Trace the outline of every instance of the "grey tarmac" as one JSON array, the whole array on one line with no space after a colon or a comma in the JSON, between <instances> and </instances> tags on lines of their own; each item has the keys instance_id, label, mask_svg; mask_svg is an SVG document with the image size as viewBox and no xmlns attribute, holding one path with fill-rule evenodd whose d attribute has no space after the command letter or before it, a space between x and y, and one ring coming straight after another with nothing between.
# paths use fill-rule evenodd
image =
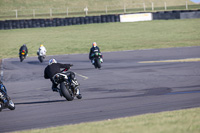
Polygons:
<instances>
[{"instance_id":1,"label":"grey tarmac","mask_svg":"<svg viewBox=\"0 0 200 133\"><path fill-rule=\"evenodd\" d=\"M153 113L198 107L200 107L200 61L188 62L166 62L144 63L139 63L146 61L175 60L193 58L200 58L200 47L195 47L172 48L162 49L138 50L130 51L108 52L104 52L104 62L101 70L95 69L90 62L88 58L88 54L77 54L65 55L47 56L44 63L40 63L37 57L28 57L21 63L18 58L14 58L4 59L3 65L3 80L8 90L8 94L16 104L16 109L13 111L6 109L0 112L0 132L8 132L28 129L43 128L62 125L73 124L111 119L132 116L149 113ZM58 62L74 64L74 66L70 70L75 72L80 85L81 92L84 97L80 100L76 99L72 101L67 101L57 93L51 90L51 82L43 78L44 69L48 64L49 58L55 58Z\"/></svg>"}]
</instances>

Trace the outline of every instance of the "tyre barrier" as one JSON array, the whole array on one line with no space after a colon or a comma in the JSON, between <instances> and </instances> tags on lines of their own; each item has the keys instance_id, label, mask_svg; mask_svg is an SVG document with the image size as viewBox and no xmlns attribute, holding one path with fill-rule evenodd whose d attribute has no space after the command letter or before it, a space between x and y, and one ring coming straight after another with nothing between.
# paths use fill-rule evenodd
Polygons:
<instances>
[{"instance_id":1,"label":"tyre barrier","mask_svg":"<svg viewBox=\"0 0 200 133\"><path fill-rule=\"evenodd\" d=\"M153 20L161 20L176 19L189 19L196 18L200 18L200 9L196 10L185 10L169 11L164 11L152 13L153 15Z\"/></svg>"},{"instance_id":2,"label":"tyre barrier","mask_svg":"<svg viewBox=\"0 0 200 133\"><path fill-rule=\"evenodd\" d=\"M157 20L164 19L162 20L175 19L180 19L180 11L166 11L162 12L159 12L153 13L153 20Z\"/></svg>"},{"instance_id":3,"label":"tyre barrier","mask_svg":"<svg viewBox=\"0 0 200 133\"><path fill-rule=\"evenodd\" d=\"M77 25L87 24L100 23L121 22L120 21L120 14L116 14L112 15L108 15L94 16L78 17L66 18L61 18L43 19L38 19L20 20L10 20L0 21L0 30L15 29L31 28L50 27L64 26ZM159 20L163 19L165 20L172 19L177 19L196 18L200 18L200 10L181 10L177 11L166 11L156 12L152 13L153 19L154 20Z\"/></svg>"}]
</instances>

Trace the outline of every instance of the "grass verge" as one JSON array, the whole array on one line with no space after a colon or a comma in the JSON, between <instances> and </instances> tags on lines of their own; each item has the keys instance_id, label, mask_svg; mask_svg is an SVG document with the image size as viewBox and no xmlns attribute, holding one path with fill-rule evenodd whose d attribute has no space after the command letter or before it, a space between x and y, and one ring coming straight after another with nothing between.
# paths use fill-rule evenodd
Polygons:
<instances>
[{"instance_id":1,"label":"grass verge","mask_svg":"<svg viewBox=\"0 0 200 133\"><path fill-rule=\"evenodd\" d=\"M195 46L200 46L200 19L185 19L183 20L162 20L142 22L128 23L112 23L96 24L80 25L60 27L38 28L21 29L7 30L0 30L0 45L1 47L0 58L18 57L18 50L22 44L27 44L29 51L29 56L36 56L36 52L40 44L44 44L47 49L47 54L50 55L62 54L81 53L88 53L91 46L92 42L96 41L102 52L107 51L134 50L139 49L162 48L176 47Z\"/></svg>"},{"instance_id":2,"label":"grass verge","mask_svg":"<svg viewBox=\"0 0 200 133\"><path fill-rule=\"evenodd\" d=\"M63 132L74 133L123 133L134 133L132 132L141 133L193 133L199 133L200 129L200 118L199 111L200 113L200 108L195 108L191 109L182 110L174 111L164 112L153 114L148 114L131 117L108 120L96 122L83 123L79 124L63 126L54 127L50 128L42 129L28 130L16 132L14 133L27 133L25 132L34 133L41 133L45 132L52 133L59 133Z\"/></svg>"},{"instance_id":3,"label":"grass verge","mask_svg":"<svg viewBox=\"0 0 200 133\"><path fill-rule=\"evenodd\" d=\"M144 1L138 0L93 0L49 0L15 0L0 0L0 19L5 20L12 19L16 19L16 12L15 12L17 9L17 19L30 19L34 18L34 19L43 17L47 18L58 17L66 17L85 16L84 8L87 6L89 15L101 15L109 13L115 13L119 14L124 13L124 5L126 9L126 13L128 13L139 12L144 11L144 4L145 2L146 11L152 11L152 2L154 3L154 9L153 11L160 11L165 10L165 5L167 6L167 10L178 10L176 9L182 10L186 9L186 0L160 0L162 1L154 0L142 0ZM187 0L188 8L189 10L194 9L199 9L200 5L196 4L189 0ZM50 16L50 12L52 13ZM49 10L52 9L51 11Z\"/></svg>"}]
</instances>

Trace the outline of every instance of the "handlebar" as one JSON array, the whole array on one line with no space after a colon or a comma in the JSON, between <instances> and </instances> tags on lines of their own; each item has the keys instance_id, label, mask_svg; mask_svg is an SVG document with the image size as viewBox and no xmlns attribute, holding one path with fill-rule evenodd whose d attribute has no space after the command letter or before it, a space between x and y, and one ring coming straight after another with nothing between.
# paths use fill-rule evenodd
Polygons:
<instances>
[{"instance_id":1,"label":"handlebar","mask_svg":"<svg viewBox=\"0 0 200 133\"><path fill-rule=\"evenodd\" d=\"M61 72L65 72L69 70L73 65L74 64L70 64L70 68L66 68L62 70L61 71Z\"/></svg>"}]
</instances>

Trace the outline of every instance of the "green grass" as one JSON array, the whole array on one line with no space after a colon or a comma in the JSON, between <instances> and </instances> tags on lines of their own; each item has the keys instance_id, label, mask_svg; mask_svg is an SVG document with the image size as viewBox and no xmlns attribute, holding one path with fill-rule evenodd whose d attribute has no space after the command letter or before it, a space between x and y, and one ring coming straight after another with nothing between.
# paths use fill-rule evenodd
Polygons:
<instances>
[{"instance_id":1,"label":"green grass","mask_svg":"<svg viewBox=\"0 0 200 133\"><path fill-rule=\"evenodd\" d=\"M25 9L37 9L42 8L40 9L55 8L59 8L72 7L81 8L87 6L92 8L96 8L97 6L101 8L105 8L105 5L119 6L122 5L122 8L124 4L130 5L135 4L142 3L144 2L149 4L152 2L154 2L156 6L163 5L164 2L167 2L167 5L172 6L180 5L184 5L186 2L187 1L189 5L190 4L194 4L194 3L188 0L160 0L161 1L153 0L142 0L144 1L138 0L97 0L56 0L15 0L0 0L0 11L6 10Z\"/></svg>"},{"instance_id":2,"label":"green grass","mask_svg":"<svg viewBox=\"0 0 200 133\"><path fill-rule=\"evenodd\" d=\"M84 8L87 6L89 10L89 15L99 15L106 14L106 6L107 8L107 13L109 14L124 13L124 5L125 5L127 9L127 13L139 12L144 11L143 7L143 3L145 3L146 9L147 7L146 11L151 12L152 10L152 1L154 4L154 11L159 11L164 10L164 2L168 3L167 4L168 10L182 10L186 9L186 0L142 0L144 1L138 0L84 0L32 0L0 0L0 19L3 20L11 19L15 19L15 13L14 9L18 11L18 18L16 19L22 19L43 18L51 18L50 15L50 8L51 8L53 12L53 16L51 17L66 17L85 16ZM200 9L200 5L187 0L189 10L194 9ZM68 16L66 15L67 13L67 7L68 9ZM33 13L35 10L35 17L34 17Z\"/></svg>"},{"instance_id":3,"label":"green grass","mask_svg":"<svg viewBox=\"0 0 200 133\"><path fill-rule=\"evenodd\" d=\"M81 53L88 53L91 46L92 42L96 41L102 52L109 51L132 50L140 49L161 48L177 47L194 46L200 46L200 19L186 19L182 20L163 20L143 22L125 23L113 23L95 24L81 25L60 27L40 28L17 29L11 30L0 30L0 48L1 46L0 58L18 57L18 51L21 45L25 43L27 44L29 51L29 56L36 56L36 52L40 44L43 43L47 49L47 54L50 55L64 54Z\"/></svg>"},{"instance_id":4,"label":"green grass","mask_svg":"<svg viewBox=\"0 0 200 133\"><path fill-rule=\"evenodd\" d=\"M60 133L64 132L73 133L199 133L200 129L200 118L199 111L200 113L200 108L194 108L192 109L181 110L175 111L164 112L153 114L148 114L131 117L108 120L96 122L83 123L79 124L62 126L55 127L43 129L39 129L20 131L14 133L27 133L25 132L34 133Z\"/></svg>"}]
</instances>

